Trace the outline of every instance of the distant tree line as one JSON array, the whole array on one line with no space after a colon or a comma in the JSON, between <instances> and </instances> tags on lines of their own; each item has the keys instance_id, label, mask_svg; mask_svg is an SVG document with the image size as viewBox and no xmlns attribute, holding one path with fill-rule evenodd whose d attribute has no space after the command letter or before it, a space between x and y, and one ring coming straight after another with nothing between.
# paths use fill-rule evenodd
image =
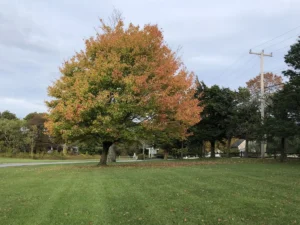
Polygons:
<instances>
[{"instance_id":1,"label":"distant tree line","mask_svg":"<svg viewBox=\"0 0 300 225\"><path fill-rule=\"evenodd\" d=\"M291 47L284 59L290 69L282 72L288 80L284 84L281 77L271 73L264 74L264 80L266 92L264 96L260 96L260 75L247 82L247 88L240 88L236 91L214 85L208 88L203 82L198 82L197 94L196 95L203 109L200 122L190 128L192 134L189 138L187 144L192 147L198 146L199 150L203 146L206 141L210 143L211 158L215 156L215 147L217 142L227 144L227 152L230 153L230 147L232 138L241 138L246 140L245 158L248 156L249 148L248 141L254 141L259 142L264 140L267 144L267 154L275 156L279 153L282 162L286 157L286 153L291 153L300 154L300 69L300 40ZM263 121L260 116L260 102L263 97L265 102L266 114Z\"/></svg>"},{"instance_id":2,"label":"distant tree line","mask_svg":"<svg viewBox=\"0 0 300 225\"><path fill-rule=\"evenodd\" d=\"M26 153L33 158L37 157L41 158L44 154L56 152L62 154L64 146L66 143L58 137L51 137L45 128L45 122L47 119L47 113L38 113L36 112L30 113L22 119L20 119L14 114L7 110L0 113L0 154L7 156L13 156L19 153ZM76 150L80 148L81 153L94 154L99 154L99 149L87 141L85 143L77 142L71 143L67 143L69 153L75 153L72 147L76 146Z\"/></svg>"}]
</instances>

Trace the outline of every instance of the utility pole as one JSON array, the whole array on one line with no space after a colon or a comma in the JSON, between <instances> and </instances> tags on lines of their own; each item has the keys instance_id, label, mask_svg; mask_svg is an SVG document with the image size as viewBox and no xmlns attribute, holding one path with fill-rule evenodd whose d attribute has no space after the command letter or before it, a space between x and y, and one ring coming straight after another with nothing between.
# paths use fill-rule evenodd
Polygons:
<instances>
[{"instance_id":1,"label":"utility pole","mask_svg":"<svg viewBox=\"0 0 300 225\"><path fill-rule=\"evenodd\" d=\"M272 57L272 53L268 54L264 54L264 50L263 50L259 53L252 52L252 51L250 48L249 54L253 54L261 56L260 57L260 68L261 82L260 87L261 85L261 119L263 123L264 117L265 104L264 93L264 56ZM265 144L263 140L261 142L261 158L264 158L265 154Z\"/></svg>"}]
</instances>

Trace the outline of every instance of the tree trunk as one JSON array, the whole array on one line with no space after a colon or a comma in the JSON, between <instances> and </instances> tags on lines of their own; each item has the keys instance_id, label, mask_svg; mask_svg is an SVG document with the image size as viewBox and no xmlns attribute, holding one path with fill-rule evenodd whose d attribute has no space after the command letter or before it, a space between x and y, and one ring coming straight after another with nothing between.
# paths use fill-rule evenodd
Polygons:
<instances>
[{"instance_id":1,"label":"tree trunk","mask_svg":"<svg viewBox=\"0 0 300 225\"><path fill-rule=\"evenodd\" d=\"M230 137L228 138L227 147L227 158L231 157L230 156L230 153L231 141L232 138Z\"/></svg>"},{"instance_id":2,"label":"tree trunk","mask_svg":"<svg viewBox=\"0 0 300 225\"><path fill-rule=\"evenodd\" d=\"M281 151L280 162L283 162L285 158L285 150L286 140L283 136L281 139Z\"/></svg>"},{"instance_id":3,"label":"tree trunk","mask_svg":"<svg viewBox=\"0 0 300 225\"><path fill-rule=\"evenodd\" d=\"M143 142L143 160L145 160L145 146Z\"/></svg>"},{"instance_id":4,"label":"tree trunk","mask_svg":"<svg viewBox=\"0 0 300 225\"><path fill-rule=\"evenodd\" d=\"M210 140L211 146L211 158L215 158L215 140L211 141Z\"/></svg>"},{"instance_id":5,"label":"tree trunk","mask_svg":"<svg viewBox=\"0 0 300 225\"><path fill-rule=\"evenodd\" d=\"M273 151L274 157L275 161L277 157L277 149L275 147ZM269 143L269 142L268 141L268 143Z\"/></svg>"},{"instance_id":6,"label":"tree trunk","mask_svg":"<svg viewBox=\"0 0 300 225\"><path fill-rule=\"evenodd\" d=\"M107 159L108 164L110 162L116 162L116 153L115 146L116 148L115 144L112 144L109 148Z\"/></svg>"},{"instance_id":7,"label":"tree trunk","mask_svg":"<svg viewBox=\"0 0 300 225\"><path fill-rule=\"evenodd\" d=\"M199 152L199 158L202 158L203 156L203 141L202 144L201 143L199 150L198 148Z\"/></svg>"},{"instance_id":8,"label":"tree trunk","mask_svg":"<svg viewBox=\"0 0 300 225\"><path fill-rule=\"evenodd\" d=\"M67 144L65 144L67 143L63 144L63 154L64 156L67 155Z\"/></svg>"},{"instance_id":9,"label":"tree trunk","mask_svg":"<svg viewBox=\"0 0 300 225\"><path fill-rule=\"evenodd\" d=\"M107 157L110 146L114 143L113 142L105 141L103 143L103 150L101 156L100 161L98 165L101 166L106 166L107 164Z\"/></svg>"},{"instance_id":10,"label":"tree trunk","mask_svg":"<svg viewBox=\"0 0 300 225\"><path fill-rule=\"evenodd\" d=\"M182 139L181 146L181 159L183 159L183 141Z\"/></svg>"},{"instance_id":11,"label":"tree trunk","mask_svg":"<svg viewBox=\"0 0 300 225\"><path fill-rule=\"evenodd\" d=\"M34 158L34 152L35 144L34 140L31 140L30 151L31 158Z\"/></svg>"},{"instance_id":12,"label":"tree trunk","mask_svg":"<svg viewBox=\"0 0 300 225\"><path fill-rule=\"evenodd\" d=\"M169 151L168 150L164 150L164 160L167 160L168 158Z\"/></svg>"},{"instance_id":13,"label":"tree trunk","mask_svg":"<svg viewBox=\"0 0 300 225\"><path fill-rule=\"evenodd\" d=\"M202 141L202 155L204 158L206 154L205 149L205 141Z\"/></svg>"},{"instance_id":14,"label":"tree trunk","mask_svg":"<svg viewBox=\"0 0 300 225\"><path fill-rule=\"evenodd\" d=\"M245 151L244 157L247 158L248 158L249 146L249 141L246 137Z\"/></svg>"},{"instance_id":15,"label":"tree trunk","mask_svg":"<svg viewBox=\"0 0 300 225\"><path fill-rule=\"evenodd\" d=\"M31 158L34 158L34 153L33 155L34 147L32 144L30 152Z\"/></svg>"}]
</instances>

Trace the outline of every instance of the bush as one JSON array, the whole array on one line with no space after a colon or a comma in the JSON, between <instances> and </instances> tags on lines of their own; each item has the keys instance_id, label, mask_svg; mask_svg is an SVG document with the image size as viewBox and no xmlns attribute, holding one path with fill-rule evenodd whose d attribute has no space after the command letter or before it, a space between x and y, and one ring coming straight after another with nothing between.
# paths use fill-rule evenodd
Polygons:
<instances>
[{"instance_id":1,"label":"bush","mask_svg":"<svg viewBox=\"0 0 300 225\"><path fill-rule=\"evenodd\" d=\"M142 154L138 154L138 156L137 154L138 160L143 160L148 158L148 155L144 154L140 153Z\"/></svg>"},{"instance_id":2,"label":"bush","mask_svg":"<svg viewBox=\"0 0 300 225\"><path fill-rule=\"evenodd\" d=\"M159 153L154 155L156 156L154 157L162 159L164 158L164 154L163 153Z\"/></svg>"}]
</instances>

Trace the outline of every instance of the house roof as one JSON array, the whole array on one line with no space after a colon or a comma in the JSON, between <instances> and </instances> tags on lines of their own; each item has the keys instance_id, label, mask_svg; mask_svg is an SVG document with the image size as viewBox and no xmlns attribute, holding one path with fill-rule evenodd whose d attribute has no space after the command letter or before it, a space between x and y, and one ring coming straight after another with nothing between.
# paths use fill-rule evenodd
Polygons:
<instances>
[{"instance_id":1,"label":"house roof","mask_svg":"<svg viewBox=\"0 0 300 225\"><path fill-rule=\"evenodd\" d=\"M238 148L238 146L242 144L245 140L244 139L240 139L238 140L231 145L231 148Z\"/></svg>"}]
</instances>

